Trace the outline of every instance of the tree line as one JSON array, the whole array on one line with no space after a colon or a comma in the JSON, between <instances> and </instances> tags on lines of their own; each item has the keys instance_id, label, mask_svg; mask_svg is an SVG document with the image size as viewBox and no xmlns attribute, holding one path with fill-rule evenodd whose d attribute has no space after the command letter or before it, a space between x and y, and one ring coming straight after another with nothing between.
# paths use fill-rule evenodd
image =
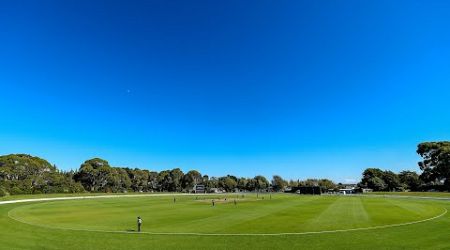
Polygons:
<instances>
[{"instance_id":1,"label":"tree line","mask_svg":"<svg viewBox=\"0 0 450 250\"><path fill-rule=\"evenodd\" d=\"M231 175L219 177L210 177L195 170L191 170L185 173L179 168L157 172L135 168L119 167L111 167L108 161L98 158L86 160L77 171L61 171L56 166L52 165L46 160L25 154L0 155L0 196L11 194L68 193L91 192L109 192L113 193L124 192L191 192L196 184L204 185L207 191L214 189L227 192L240 191L265 191L269 190L282 191L289 183L279 176L275 175L271 181L267 180L265 176L259 175L252 178L238 177Z\"/></svg>"},{"instance_id":2,"label":"tree line","mask_svg":"<svg viewBox=\"0 0 450 250\"><path fill-rule=\"evenodd\" d=\"M77 171L62 171L44 159L26 154L13 154L0 156L0 196L11 194L68 193L91 192L189 192L198 184L204 185L207 191L218 189L226 192L241 191L282 191L287 187L311 186L320 187L324 190L337 190L346 186L327 179L286 180L275 174L270 181L261 175L250 178L228 175L220 177L210 177L195 170L191 170L185 173L179 168L157 172L135 168L119 167L113 167L104 159L97 158L86 160ZM378 168L368 168L362 174L362 180L358 184L359 188L369 188L375 191L400 191L404 190L419 191L435 190L442 191L450 191L450 142L426 142L418 145L417 152L423 159L418 164L423 172L419 174L413 171L403 171L398 174L388 170L384 171Z\"/></svg>"},{"instance_id":3,"label":"tree line","mask_svg":"<svg viewBox=\"0 0 450 250\"><path fill-rule=\"evenodd\" d=\"M440 142L425 142L419 144L416 151L423 159L417 163L422 172L419 174L414 171L402 171L398 174L388 170L384 171L378 168L369 168L364 171L362 179L358 185L362 188L369 188L375 191L403 191L407 190L414 191L450 191L450 141L444 141Z\"/></svg>"}]
</instances>

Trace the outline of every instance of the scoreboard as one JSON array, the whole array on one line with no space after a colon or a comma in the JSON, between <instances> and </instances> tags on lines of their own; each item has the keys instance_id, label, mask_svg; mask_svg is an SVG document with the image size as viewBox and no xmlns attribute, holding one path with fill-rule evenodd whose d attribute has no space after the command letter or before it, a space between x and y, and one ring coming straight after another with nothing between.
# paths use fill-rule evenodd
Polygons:
<instances>
[{"instance_id":1,"label":"scoreboard","mask_svg":"<svg viewBox=\"0 0 450 250\"><path fill-rule=\"evenodd\" d=\"M205 185L202 185L198 184L194 186L194 192L197 193L205 193Z\"/></svg>"}]
</instances>

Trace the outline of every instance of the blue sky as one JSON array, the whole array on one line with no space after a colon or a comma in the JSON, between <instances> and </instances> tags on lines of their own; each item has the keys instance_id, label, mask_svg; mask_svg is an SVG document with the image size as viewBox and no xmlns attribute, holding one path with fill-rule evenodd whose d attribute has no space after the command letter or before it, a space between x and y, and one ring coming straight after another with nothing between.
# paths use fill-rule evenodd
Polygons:
<instances>
[{"instance_id":1,"label":"blue sky","mask_svg":"<svg viewBox=\"0 0 450 250\"><path fill-rule=\"evenodd\" d=\"M446 140L450 139L450 15L450 3L445 1L113 1L10 1L0 3L0 154L27 153L46 158L63 169L76 169L83 161L92 157L104 157L113 165L161 170L179 167L184 170L195 169L214 176L229 174L246 176L279 174L288 179L315 177L328 178L342 182L358 180L364 168L375 167L397 171L408 169L417 170L416 144L423 141Z\"/></svg>"}]
</instances>

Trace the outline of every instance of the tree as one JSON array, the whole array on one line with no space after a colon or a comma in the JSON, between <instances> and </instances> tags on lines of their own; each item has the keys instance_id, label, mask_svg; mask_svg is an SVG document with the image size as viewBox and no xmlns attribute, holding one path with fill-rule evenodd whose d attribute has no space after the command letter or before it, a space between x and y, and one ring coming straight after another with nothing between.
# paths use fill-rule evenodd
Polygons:
<instances>
[{"instance_id":1,"label":"tree","mask_svg":"<svg viewBox=\"0 0 450 250\"><path fill-rule=\"evenodd\" d=\"M386 189L389 191L394 191L400 189L401 185L399 177L394 172L390 171L384 171L382 177L383 180L386 185L385 189Z\"/></svg>"},{"instance_id":2,"label":"tree","mask_svg":"<svg viewBox=\"0 0 450 250\"><path fill-rule=\"evenodd\" d=\"M255 189L258 191L264 190L268 188L269 187L269 183L267 179L263 176L259 175L254 177L255 183Z\"/></svg>"},{"instance_id":3,"label":"tree","mask_svg":"<svg viewBox=\"0 0 450 250\"><path fill-rule=\"evenodd\" d=\"M210 190L212 188L217 188L219 187L218 180L216 177L212 177L210 178L209 179L209 180L207 184L207 188Z\"/></svg>"},{"instance_id":4,"label":"tree","mask_svg":"<svg viewBox=\"0 0 450 250\"><path fill-rule=\"evenodd\" d=\"M127 169L127 171L131 181L131 188L136 192L141 192L148 191L149 187L148 183L149 175L149 171L147 170L141 170L136 168L132 170L131 169Z\"/></svg>"},{"instance_id":5,"label":"tree","mask_svg":"<svg viewBox=\"0 0 450 250\"><path fill-rule=\"evenodd\" d=\"M73 175L67 175L63 172L59 171L55 165L51 165L48 161L41 158L25 154L12 154L8 155L0 156L0 187L5 193L14 194L50 193L63 192L83 191L79 184L72 180Z\"/></svg>"},{"instance_id":6,"label":"tree","mask_svg":"<svg viewBox=\"0 0 450 250\"><path fill-rule=\"evenodd\" d=\"M183 180L183 188L186 189L193 189L195 185L204 183L203 182L203 178L201 174L197 171L195 170L191 170L184 175Z\"/></svg>"},{"instance_id":7,"label":"tree","mask_svg":"<svg viewBox=\"0 0 450 250\"><path fill-rule=\"evenodd\" d=\"M56 167L51 165L49 162L43 159L29 155L23 154L12 154L8 155L0 156L0 180L4 179L7 180L23 180L30 177L43 177L46 173L50 173L57 172Z\"/></svg>"},{"instance_id":8,"label":"tree","mask_svg":"<svg viewBox=\"0 0 450 250\"><path fill-rule=\"evenodd\" d=\"M387 186L383 179L384 174L382 170L377 168L367 168L363 173L363 177L361 181L361 186L373 189L375 191L381 191L385 190Z\"/></svg>"},{"instance_id":9,"label":"tree","mask_svg":"<svg viewBox=\"0 0 450 250\"><path fill-rule=\"evenodd\" d=\"M288 186L291 187L298 187L300 183L300 181L298 180L291 180L293 179L289 180Z\"/></svg>"},{"instance_id":10,"label":"tree","mask_svg":"<svg viewBox=\"0 0 450 250\"><path fill-rule=\"evenodd\" d=\"M408 189L412 191L418 191L423 183L420 178L420 177L416 172L412 171L403 171L398 174L399 178L402 184L405 185L406 189Z\"/></svg>"},{"instance_id":11,"label":"tree","mask_svg":"<svg viewBox=\"0 0 450 250\"><path fill-rule=\"evenodd\" d=\"M207 189L209 186L209 176L207 175L203 175L202 180L202 182L205 186Z\"/></svg>"},{"instance_id":12,"label":"tree","mask_svg":"<svg viewBox=\"0 0 450 250\"><path fill-rule=\"evenodd\" d=\"M444 186L446 190L450 191L450 141L443 141L439 142L426 142L418 144L417 153L424 159L418 163L419 167L426 173L427 180L426 178L425 181L439 183L443 182ZM436 178L432 181L431 178Z\"/></svg>"},{"instance_id":13,"label":"tree","mask_svg":"<svg viewBox=\"0 0 450 250\"><path fill-rule=\"evenodd\" d=\"M165 170L160 172L159 171L158 177L159 187L160 191L168 191L169 189L170 184L171 186L172 179L170 175L170 171L169 170Z\"/></svg>"},{"instance_id":14,"label":"tree","mask_svg":"<svg viewBox=\"0 0 450 250\"><path fill-rule=\"evenodd\" d=\"M278 175L274 175L271 182L273 190L277 192L281 191L285 190L284 189L287 185L287 181L282 178L282 177Z\"/></svg>"},{"instance_id":15,"label":"tree","mask_svg":"<svg viewBox=\"0 0 450 250\"><path fill-rule=\"evenodd\" d=\"M246 190L250 191L254 191L257 190L257 180L254 178L249 178L248 180L247 178Z\"/></svg>"},{"instance_id":16,"label":"tree","mask_svg":"<svg viewBox=\"0 0 450 250\"><path fill-rule=\"evenodd\" d=\"M112 180L108 178L110 173L111 173L112 169L107 161L99 158L94 158L84 162L80 167L79 171L75 175L76 180L81 182L85 189L91 191L106 191L107 182Z\"/></svg>"},{"instance_id":17,"label":"tree","mask_svg":"<svg viewBox=\"0 0 450 250\"><path fill-rule=\"evenodd\" d=\"M328 179L320 179L318 182L318 186L319 186L324 189L327 190L331 189L335 189L337 187L335 183L332 181Z\"/></svg>"},{"instance_id":18,"label":"tree","mask_svg":"<svg viewBox=\"0 0 450 250\"><path fill-rule=\"evenodd\" d=\"M237 188L242 191L242 190L246 190L248 182L248 180L246 178L242 177L240 178L239 179L237 184Z\"/></svg>"},{"instance_id":19,"label":"tree","mask_svg":"<svg viewBox=\"0 0 450 250\"><path fill-rule=\"evenodd\" d=\"M149 174L148 184L148 188L152 190L159 190L159 184L158 177L158 173L154 171L150 171Z\"/></svg>"},{"instance_id":20,"label":"tree","mask_svg":"<svg viewBox=\"0 0 450 250\"><path fill-rule=\"evenodd\" d=\"M237 178L234 176L228 175L224 177L220 177L218 180L219 184L219 188L220 187L224 189L228 192L230 192L234 190L237 186Z\"/></svg>"},{"instance_id":21,"label":"tree","mask_svg":"<svg viewBox=\"0 0 450 250\"><path fill-rule=\"evenodd\" d=\"M169 190L167 191L178 192L182 191L182 182L184 175L184 173L179 168L175 168L170 171L170 176L172 181L169 186Z\"/></svg>"},{"instance_id":22,"label":"tree","mask_svg":"<svg viewBox=\"0 0 450 250\"><path fill-rule=\"evenodd\" d=\"M367 185L367 186L375 191L382 191L386 189L386 185L384 181L379 177L376 176L368 180Z\"/></svg>"},{"instance_id":23,"label":"tree","mask_svg":"<svg viewBox=\"0 0 450 250\"><path fill-rule=\"evenodd\" d=\"M306 179L305 182L304 180L302 184L301 182L301 185L306 186L312 187L315 186L319 186L319 180L315 179Z\"/></svg>"},{"instance_id":24,"label":"tree","mask_svg":"<svg viewBox=\"0 0 450 250\"><path fill-rule=\"evenodd\" d=\"M115 189L118 191L124 192L131 188L131 184L132 184L130 177L126 169L122 168L116 168L117 182L117 186L119 186Z\"/></svg>"}]
</instances>

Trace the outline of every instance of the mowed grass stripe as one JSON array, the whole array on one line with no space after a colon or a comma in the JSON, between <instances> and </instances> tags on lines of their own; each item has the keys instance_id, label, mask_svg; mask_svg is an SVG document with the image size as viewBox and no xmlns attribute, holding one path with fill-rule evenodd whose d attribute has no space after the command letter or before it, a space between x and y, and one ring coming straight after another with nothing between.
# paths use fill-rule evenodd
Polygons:
<instances>
[{"instance_id":1,"label":"mowed grass stripe","mask_svg":"<svg viewBox=\"0 0 450 250\"><path fill-rule=\"evenodd\" d=\"M358 197L335 197L333 201L326 210L323 211L305 225L305 229L309 231L326 230L333 230L345 228L365 227L371 225L367 212Z\"/></svg>"},{"instance_id":2,"label":"mowed grass stripe","mask_svg":"<svg viewBox=\"0 0 450 250\"><path fill-rule=\"evenodd\" d=\"M377 199L367 198L362 200L365 208L370 218L372 224L377 226L392 223L390 224L404 223L413 220L418 220L432 217L441 212L443 208L432 206L429 204L418 201L399 200L379 198ZM420 210L420 215L417 211L411 210L414 207Z\"/></svg>"},{"instance_id":3,"label":"mowed grass stripe","mask_svg":"<svg viewBox=\"0 0 450 250\"><path fill-rule=\"evenodd\" d=\"M421 219L442 210L439 206L431 207L425 205L427 204L422 202L424 201L419 201L414 203L408 202L409 203L400 201L402 200L392 199L387 199L388 202L393 205L397 207L399 207L405 210L409 213L413 214L415 219Z\"/></svg>"},{"instance_id":4,"label":"mowed grass stripe","mask_svg":"<svg viewBox=\"0 0 450 250\"><path fill-rule=\"evenodd\" d=\"M274 209L261 206L256 209L248 210L251 216L247 216L241 220L238 220L237 223L227 223L227 227L223 231L230 233L239 230L245 230L250 233L278 232L283 229L287 232L295 232L301 229L299 226L307 215L306 208L315 208L318 209L316 202L320 200L320 197L308 196L306 197L293 197L298 199L292 199L285 201ZM311 215L314 212L310 209Z\"/></svg>"}]
</instances>

